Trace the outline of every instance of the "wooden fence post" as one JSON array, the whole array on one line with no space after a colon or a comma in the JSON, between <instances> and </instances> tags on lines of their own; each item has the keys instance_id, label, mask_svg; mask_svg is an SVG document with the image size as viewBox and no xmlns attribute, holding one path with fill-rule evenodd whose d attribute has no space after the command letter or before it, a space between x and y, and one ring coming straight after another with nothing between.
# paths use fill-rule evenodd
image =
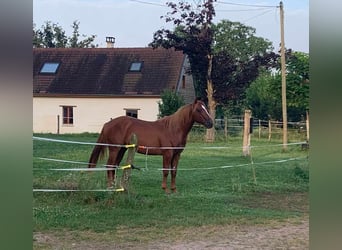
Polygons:
<instances>
[{"instance_id":1,"label":"wooden fence post","mask_svg":"<svg viewBox=\"0 0 342 250\"><path fill-rule=\"evenodd\" d=\"M310 112L306 111L306 132L307 142L309 142L309 113Z\"/></svg>"},{"instance_id":2,"label":"wooden fence post","mask_svg":"<svg viewBox=\"0 0 342 250\"><path fill-rule=\"evenodd\" d=\"M228 136L228 119L226 115L224 118L224 131L225 137L227 140Z\"/></svg>"},{"instance_id":3,"label":"wooden fence post","mask_svg":"<svg viewBox=\"0 0 342 250\"><path fill-rule=\"evenodd\" d=\"M59 136L60 132L60 117L61 116L57 115L57 133Z\"/></svg>"},{"instance_id":4,"label":"wooden fence post","mask_svg":"<svg viewBox=\"0 0 342 250\"><path fill-rule=\"evenodd\" d=\"M136 145L133 147L129 147L128 152L126 163L126 165L130 165L132 166L137 146L138 140L136 134L132 134L130 142L131 146L132 144ZM121 177L121 187L126 191L128 191L129 181L129 179L131 175L132 167L131 167L123 170L123 173Z\"/></svg>"},{"instance_id":5,"label":"wooden fence post","mask_svg":"<svg viewBox=\"0 0 342 250\"><path fill-rule=\"evenodd\" d=\"M271 121L269 118L268 123L268 141L272 140L271 139L272 130L271 125L272 127L271 122Z\"/></svg>"},{"instance_id":6,"label":"wooden fence post","mask_svg":"<svg viewBox=\"0 0 342 250\"><path fill-rule=\"evenodd\" d=\"M244 123L243 140L243 155L246 156L250 155L250 141L251 123L250 125L251 117L251 110L245 110L244 119Z\"/></svg>"}]
</instances>

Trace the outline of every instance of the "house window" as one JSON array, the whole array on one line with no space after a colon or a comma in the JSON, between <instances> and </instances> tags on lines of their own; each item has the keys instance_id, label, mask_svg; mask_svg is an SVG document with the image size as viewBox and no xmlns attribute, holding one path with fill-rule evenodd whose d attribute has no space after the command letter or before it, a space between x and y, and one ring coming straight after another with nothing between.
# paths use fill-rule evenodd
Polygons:
<instances>
[{"instance_id":1,"label":"house window","mask_svg":"<svg viewBox=\"0 0 342 250\"><path fill-rule=\"evenodd\" d=\"M48 62L44 63L40 71L40 73L47 73L54 74L56 73L59 66L59 63L53 62Z\"/></svg>"},{"instance_id":2,"label":"house window","mask_svg":"<svg viewBox=\"0 0 342 250\"><path fill-rule=\"evenodd\" d=\"M140 72L142 68L143 62L132 62L129 69L130 72Z\"/></svg>"},{"instance_id":3,"label":"house window","mask_svg":"<svg viewBox=\"0 0 342 250\"><path fill-rule=\"evenodd\" d=\"M63 112L63 125L73 125L74 123L74 117L73 110L74 106L62 106Z\"/></svg>"},{"instance_id":4,"label":"house window","mask_svg":"<svg viewBox=\"0 0 342 250\"><path fill-rule=\"evenodd\" d=\"M133 118L138 118L138 109L125 109L126 111L126 116L135 117Z\"/></svg>"}]
</instances>

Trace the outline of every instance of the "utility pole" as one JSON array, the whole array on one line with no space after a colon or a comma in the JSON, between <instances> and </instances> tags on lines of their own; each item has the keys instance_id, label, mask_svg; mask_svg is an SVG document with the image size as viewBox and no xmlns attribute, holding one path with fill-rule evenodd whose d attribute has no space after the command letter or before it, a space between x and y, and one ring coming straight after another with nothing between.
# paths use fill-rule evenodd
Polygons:
<instances>
[{"instance_id":1,"label":"utility pole","mask_svg":"<svg viewBox=\"0 0 342 250\"><path fill-rule=\"evenodd\" d=\"M280 22L281 28L280 26L281 32L281 42L280 46L281 54L281 64L282 94L282 105L283 125L283 151L286 151L287 149L288 138L287 137L287 114L286 93L286 73L285 56L285 52L284 31L284 14L283 3L284 2L280 1Z\"/></svg>"}]
</instances>

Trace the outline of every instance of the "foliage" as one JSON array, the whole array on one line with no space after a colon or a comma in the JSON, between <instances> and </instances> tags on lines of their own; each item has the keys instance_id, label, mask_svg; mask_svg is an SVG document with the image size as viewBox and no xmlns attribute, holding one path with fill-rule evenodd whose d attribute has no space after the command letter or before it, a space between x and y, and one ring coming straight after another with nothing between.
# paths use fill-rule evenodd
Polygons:
<instances>
[{"instance_id":1,"label":"foliage","mask_svg":"<svg viewBox=\"0 0 342 250\"><path fill-rule=\"evenodd\" d=\"M179 108L185 104L184 101L183 97L175 92L170 90L164 90L162 94L161 95L161 99L163 99L159 102L158 103L159 112L158 116L159 118L170 115L177 111Z\"/></svg>"},{"instance_id":2,"label":"foliage","mask_svg":"<svg viewBox=\"0 0 342 250\"><path fill-rule=\"evenodd\" d=\"M286 79L287 101L287 112L289 121L298 121L302 119L309 107L309 55L302 52L295 52L288 50L286 54L286 64L287 74ZM269 114L273 119L282 120L281 105L281 80L280 65L279 63L274 72L264 72L250 87L246 92L246 105L252 109L253 115L261 119L267 119Z\"/></svg>"},{"instance_id":3,"label":"foliage","mask_svg":"<svg viewBox=\"0 0 342 250\"><path fill-rule=\"evenodd\" d=\"M42 25L41 29L36 29L35 23L33 26L33 48L64 48L68 47L73 48L81 48L96 47L98 46L93 44L96 35L92 35L87 38L85 34L81 36L85 38L82 40L80 40L80 36L79 29L80 22L75 20L72 25L73 31L71 38L67 36L63 28L59 25L55 23L51 23L51 21L46 21L44 25Z\"/></svg>"},{"instance_id":4,"label":"foliage","mask_svg":"<svg viewBox=\"0 0 342 250\"><path fill-rule=\"evenodd\" d=\"M294 52L289 54L286 65L287 71L287 77L286 81L287 85L287 95L288 101L287 101L289 112L292 113L293 120L299 120L300 116L305 114L305 111L309 109L309 56L307 53L299 52Z\"/></svg>"},{"instance_id":5,"label":"foliage","mask_svg":"<svg viewBox=\"0 0 342 250\"><path fill-rule=\"evenodd\" d=\"M195 8L188 3L180 1L179 5L172 3L167 3L173 10L164 17L167 22L173 22L176 26L174 30L162 29L155 32L153 41L150 45L154 47L174 48L182 51L188 55L195 84L196 95L205 99L207 97L208 63L208 55L213 55L211 78L214 86L214 96L215 102L225 105L229 104L234 106L238 105L242 109L241 102L245 90L250 84L258 76L260 67L272 67L277 59L277 55L272 52L272 47L271 42L266 39L255 36L255 29L237 22L232 22L227 20L223 20L216 25L212 23L212 18L215 14L214 8L211 1L204 1L204 5L198 4ZM231 107L233 110L237 107Z\"/></svg>"},{"instance_id":6,"label":"foliage","mask_svg":"<svg viewBox=\"0 0 342 250\"><path fill-rule=\"evenodd\" d=\"M221 22L214 26L214 34L215 44L213 48L214 52L213 69L213 80L215 88L215 99L222 104L228 104L241 107L239 104L243 99L246 88L258 77L261 68L267 68L274 67L278 57L272 50L273 48L270 41L255 35L256 30L253 28L238 22L233 22L226 20L222 20ZM230 107L234 109L235 107Z\"/></svg>"},{"instance_id":7,"label":"foliage","mask_svg":"<svg viewBox=\"0 0 342 250\"><path fill-rule=\"evenodd\" d=\"M282 117L282 112L281 99L279 99L279 95L275 95L271 90L273 86L278 80L276 76L267 71L264 71L249 87L246 91L246 104L252 111L253 116L263 120L268 120L271 116L273 119Z\"/></svg>"},{"instance_id":8,"label":"foliage","mask_svg":"<svg viewBox=\"0 0 342 250\"><path fill-rule=\"evenodd\" d=\"M171 22L176 26L174 30L164 29L165 28L159 30L154 33L153 40L150 44L150 46L155 47L174 48L183 52L188 55L191 66L191 72L196 83L195 86L196 94L201 93L199 96L205 99L206 95L203 90L199 89L199 86L206 86L208 67L208 57L212 52L213 35L212 24L212 20L215 13L213 6L213 0L207 0L202 4L198 4L194 7L190 4L184 1L177 4L170 2L166 4L172 9L166 16L162 16L166 22Z\"/></svg>"},{"instance_id":9,"label":"foliage","mask_svg":"<svg viewBox=\"0 0 342 250\"><path fill-rule=\"evenodd\" d=\"M222 51L229 53L230 57L234 58L239 61L248 61L257 55L263 55L272 50L272 43L266 39L259 37L255 36L256 29L252 27L243 24L239 22L234 22L227 20L222 20L217 24L213 26L214 32L214 37L215 41L214 52L218 53Z\"/></svg>"},{"instance_id":10,"label":"foliage","mask_svg":"<svg viewBox=\"0 0 342 250\"><path fill-rule=\"evenodd\" d=\"M154 33L153 41L150 45L155 48L160 46L166 48L174 48L177 50L181 50L188 55L191 67L191 71L195 84L196 95L200 97L204 100L208 100L209 115L213 118L215 118L216 101L213 96L212 67L212 49L213 37L212 22L215 12L213 4L215 0L203 0L203 4L198 3L194 9L191 4L190 4L185 1L181 1L176 4L168 1L167 5L173 10L164 17L166 22L172 22L176 27L173 31L166 29L161 29ZM214 141L214 127L207 129L206 141ZM201 87L204 86L205 93L201 93Z\"/></svg>"}]
</instances>

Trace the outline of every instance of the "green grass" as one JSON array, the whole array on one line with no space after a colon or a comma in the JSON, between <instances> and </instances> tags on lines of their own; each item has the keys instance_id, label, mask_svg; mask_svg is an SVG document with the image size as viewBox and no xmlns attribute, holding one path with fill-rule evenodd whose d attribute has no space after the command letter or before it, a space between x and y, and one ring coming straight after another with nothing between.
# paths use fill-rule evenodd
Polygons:
<instances>
[{"instance_id":1,"label":"green grass","mask_svg":"<svg viewBox=\"0 0 342 250\"><path fill-rule=\"evenodd\" d=\"M307 157L308 152L301 150L300 145L290 146L287 152L283 152L280 146L269 146L282 142L252 138L252 145L257 147L252 149L252 158L242 156L241 137L230 137L226 143L222 140L216 143L206 144L197 139L189 142L181 157L178 169L176 194L166 195L161 188L161 178L162 156L135 155L134 163L142 168L140 171L133 169L128 192L65 192L51 193L33 192L33 213L34 231L52 231L65 230L69 231L118 232L123 228L152 228L156 231L175 227L188 228L207 225L267 223L269 221L300 217L308 213L309 168ZM43 157L87 162L92 149L91 145L77 145L33 140L33 177L33 188L69 189L106 189L106 172L64 172L47 170L53 168L81 167L77 165L41 160L37 157ZM38 136L78 141L95 142L98 134L64 135L39 134ZM302 159L279 163L261 163L303 156ZM253 159L254 165L226 168L218 167L251 163ZM216 149L204 148L224 145L230 148ZM199 170L185 170L195 168ZM189 138L198 138L197 135Z\"/></svg>"}]
</instances>

